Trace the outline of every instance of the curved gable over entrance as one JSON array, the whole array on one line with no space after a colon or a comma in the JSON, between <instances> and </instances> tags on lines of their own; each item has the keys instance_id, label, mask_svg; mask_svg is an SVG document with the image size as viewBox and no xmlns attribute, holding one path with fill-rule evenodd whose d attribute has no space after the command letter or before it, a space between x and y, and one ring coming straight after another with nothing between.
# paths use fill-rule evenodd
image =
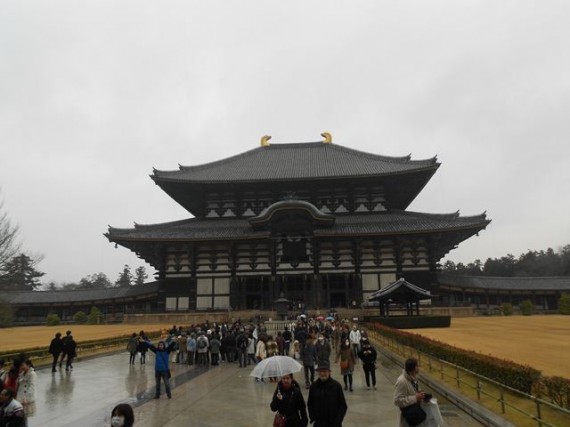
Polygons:
<instances>
[{"instance_id":1,"label":"curved gable over entrance","mask_svg":"<svg viewBox=\"0 0 570 427\"><path fill-rule=\"evenodd\" d=\"M306 201L291 199L277 202L269 206L257 216L249 219L249 222L254 229L266 229L270 231L272 235L286 235L290 234L301 235L313 235L313 228L320 227L329 228L333 226L335 221L335 217L324 213L311 203Z\"/></svg>"}]
</instances>

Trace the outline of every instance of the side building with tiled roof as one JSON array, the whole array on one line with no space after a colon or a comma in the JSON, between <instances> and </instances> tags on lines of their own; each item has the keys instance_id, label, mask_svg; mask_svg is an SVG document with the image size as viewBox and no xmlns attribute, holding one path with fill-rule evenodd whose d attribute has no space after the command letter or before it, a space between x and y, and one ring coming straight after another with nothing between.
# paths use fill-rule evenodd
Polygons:
<instances>
[{"instance_id":1,"label":"side building with tiled roof","mask_svg":"<svg viewBox=\"0 0 570 427\"><path fill-rule=\"evenodd\" d=\"M45 323L46 316L51 313L56 313L63 321L71 321L74 314L80 311L88 314L92 307L97 307L105 317L106 321L122 321L124 314L139 313L152 313L157 311L157 302L159 298L159 282L151 282L140 285L127 287L83 290L34 291L26 290L3 290L0 295L0 299L10 304L14 312L14 320L15 324L36 323Z\"/></svg>"},{"instance_id":2,"label":"side building with tiled roof","mask_svg":"<svg viewBox=\"0 0 570 427\"><path fill-rule=\"evenodd\" d=\"M467 306L472 306L479 310L486 310L499 307L505 303L510 303L517 307L522 301L529 300L538 311L552 311L558 309L558 302L563 293L570 293L570 276L554 277L505 277L483 276L469 276L445 273L438 273L437 278L440 293L444 295L447 305L454 306L460 305Z\"/></svg>"},{"instance_id":3,"label":"side building with tiled roof","mask_svg":"<svg viewBox=\"0 0 570 427\"><path fill-rule=\"evenodd\" d=\"M412 160L410 156L390 157L367 153L330 143L328 139L324 142L269 145L265 137L260 147L222 160L196 166L181 166L175 171L154 171L151 177L158 186L189 212L189 218L185 220L124 228L110 227L106 235L109 241L133 251L157 270L160 293L157 309L167 311L187 311L217 309L269 309L281 293L297 305L326 308L358 305L384 286L402 277L426 289L435 289L437 265L441 258L460 243L484 229L489 222L485 214L462 217L458 213L434 214L411 212L406 210L440 166L436 159Z\"/></svg>"}]
</instances>

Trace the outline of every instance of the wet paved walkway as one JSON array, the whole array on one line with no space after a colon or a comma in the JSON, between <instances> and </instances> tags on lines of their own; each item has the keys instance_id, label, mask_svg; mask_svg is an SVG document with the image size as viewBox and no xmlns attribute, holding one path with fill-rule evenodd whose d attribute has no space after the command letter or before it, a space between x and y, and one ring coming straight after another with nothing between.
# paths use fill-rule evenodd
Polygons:
<instances>
[{"instance_id":1,"label":"wet paved walkway","mask_svg":"<svg viewBox=\"0 0 570 427\"><path fill-rule=\"evenodd\" d=\"M159 400L154 399L154 358L152 354L147 359L147 364L130 366L128 352L75 362L73 371L52 373L47 369L38 370L37 414L29 419L29 427L96 426L109 426L111 409L118 403L127 402L135 408L135 427L182 426L204 427L217 426L247 427L272 425L273 414L268 407L275 387L274 383L257 383L248 375L253 367L239 368L237 363L223 363L219 366L208 368L172 364L173 399L167 399L164 393ZM366 390L361 365L356 366L354 377L354 393L345 392L348 410L343 427L360 427L368 425L392 427L397 425L397 410L392 403L393 382L401 370L380 356L377 373L378 391ZM471 427L479 425L459 412L452 406L440 400L440 407L447 426L454 427ZM343 381L337 366L333 366L332 378ZM308 391L303 389L305 400ZM295 378L301 379L301 372Z\"/></svg>"}]
</instances>

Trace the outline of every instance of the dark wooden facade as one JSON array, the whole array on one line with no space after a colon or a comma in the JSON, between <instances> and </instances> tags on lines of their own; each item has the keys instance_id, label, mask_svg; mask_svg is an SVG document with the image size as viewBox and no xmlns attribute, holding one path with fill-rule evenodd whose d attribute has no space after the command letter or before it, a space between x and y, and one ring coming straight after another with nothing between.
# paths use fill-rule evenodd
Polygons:
<instances>
[{"instance_id":1,"label":"dark wooden facade","mask_svg":"<svg viewBox=\"0 0 570 427\"><path fill-rule=\"evenodd\" d=\"M334 307L358 305L375 291L403 276L428 290L435 282L438 261L459 243L484 229L489 222L484 214L464 218L456 214L426 214L406 211L407 207L429 180L439 166L435 159L414 161L407 157L395 158L364 153L333 144L302 143L265 146L217 162L165 172L155 170L152 178L161 188L195 216L186 220L152 225L137 225L129 230L110 227L106 235L110 241L129 249L157 269L160 286L159 303L167 311L205 310L209 309L270 308L282 291L289 300L311 307Z\"/></svg>"}]
</instances>

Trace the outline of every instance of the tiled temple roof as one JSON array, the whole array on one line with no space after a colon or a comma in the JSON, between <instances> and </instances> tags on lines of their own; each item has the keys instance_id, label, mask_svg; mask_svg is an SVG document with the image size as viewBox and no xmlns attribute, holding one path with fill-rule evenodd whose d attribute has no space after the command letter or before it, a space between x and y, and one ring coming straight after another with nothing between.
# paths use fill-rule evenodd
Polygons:
<instances>
[{"instance_id":1,"label":"tiled temple roof","mask_svg":"<svg viewBox=\"0 0 570 427\"><path fill-rule=\"evenodd\" d=\"M130 299L158 293L158 282L150 282L140 285L121 288L113 288L86 290L39 291L8 291L2 292L2 298L14 305L25 305L42 304L95 303L99 301L123 299Z\"/></svg>"},{"instance_id":2,"label":"tiled temple roof","mask_svg":"<svg viewBox=\"0 0 570 427\"><path fill-rule=\"evenodd\" d=\"M521 291L525 290L560 291L570 292L570 276L554 277L503 277L481 276L465 276L446 273L438 273L437 277L438 281L443 288L452 287L465 289L502 290L506 290Z\"/></svg>"},{"instance_id":3,"label":"tiled temple roof","mask_svg":"<svg viewBox=\"0 0 570 427\"><path fill-rule=\"evenodd\" d=\"M408 282L403 278L401 278L389 284L383 288L375 292L369 297L369 301L384 301L397 296L402 297L407 301L425 299L430 299L432 294L428 291Z\"/></svg>"},{"instance_id":4,"label":"tiled temple roof","mask_svg":"<svg viewBox=\"0 0 570 427\"><path fill-rule=\"evenodd\" d=\"M485 214L462 217L457 213L447 214L432 214L401 211L388 211L376 213L365 214L341 215L337 216L333 227L314 228L314 236L341 236L378 235L439 232L474 229L474 233L486 227L489 222ZM135 228L123 229L110 227L106 235L110 241L120 243L124 241L188 241L242 239L251 239L268 237L268 231L254 231L247 219L203 219L191 218L186 220L150 225L141 225L135 224Z\"/></svg>"},{"instance_id":5,"label":"tiled temple roof","mask_svg":"<svg viewBox=\"0 0 570 427\"><path fill-rule=\"evenodd\" d=\"M324 144L319 141L309 143L299 143L279 144L256 148L237 155L213 162L195 166L180 166L179 170L171 171L154 170L152 177L156 182L163 181L213 183L259 181L320 179L350 177L368 177L399 174L431 169L435 170L440 166L435 158L420 160L411 160L410 156L392 157L371 154L334 144Z\"/></svg>"}]
</instances>

